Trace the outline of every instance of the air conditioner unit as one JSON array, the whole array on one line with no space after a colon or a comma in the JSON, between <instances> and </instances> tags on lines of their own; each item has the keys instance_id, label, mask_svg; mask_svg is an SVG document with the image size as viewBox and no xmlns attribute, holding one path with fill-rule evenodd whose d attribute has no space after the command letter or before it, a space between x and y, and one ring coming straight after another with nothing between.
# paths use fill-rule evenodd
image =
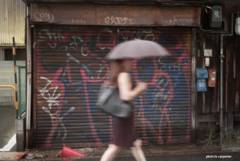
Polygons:
<instances>
[{"instance_id":1,"label":"air conditioner unit","mask_svg":"<svg viewBox=\"0 0 240 161\"><path fill-rule=\"evenodd\" d=\"M222 7L218 5L213 6L211 7L212 9L210 17L210 27L213 28L220 28L222 25Z\"/></svg>"},{"instance_id":2,"label":"air conditioner unit","mask_svg":"<svg viewBox=\"0 0 240 161\"><path fill-rule=\"evenodd\" d=\"M236 18L235 31L238 36L239 34L240 36L240 17L238 17Z\"/></svg>"}]
</instances>

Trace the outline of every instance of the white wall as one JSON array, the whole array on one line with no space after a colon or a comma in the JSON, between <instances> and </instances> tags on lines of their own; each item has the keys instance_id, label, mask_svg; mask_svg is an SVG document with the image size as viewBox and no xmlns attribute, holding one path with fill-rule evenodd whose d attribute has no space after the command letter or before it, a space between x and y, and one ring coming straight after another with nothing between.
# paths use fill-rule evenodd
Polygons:
<instances>
[{"instance_id":1,"label":"white wall","mask_svg":"<svg viewBox=\"0 0 240 161\"><path fill-rule=\"evenodd\" d=\"M11 85L15 86L14 68L14 64L13 61L0 61L0 85ZM12 88L0 88L0 107L3 106L10 106L14 105L14 93ZM25 61L17 61L17 65L25 66Z\"/></svg>"}]
</instances>

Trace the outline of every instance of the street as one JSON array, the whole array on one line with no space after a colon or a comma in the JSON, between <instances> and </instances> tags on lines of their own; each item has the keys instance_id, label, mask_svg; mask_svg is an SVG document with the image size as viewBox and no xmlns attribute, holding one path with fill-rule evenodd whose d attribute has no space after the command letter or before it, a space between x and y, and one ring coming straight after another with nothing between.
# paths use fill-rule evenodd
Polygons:
<instances>
[{"instance_id":1,"label":"street","mask_svg":"<svg viewBox=\"0 0 240 161\"><path fill-rule=\"evenodd\" d=\"M209 152L211 153L193 154L187 154L169 155L147 155L146 158L147 161L192 161L215 160L234 161L239 161L240 156L240 152L227 152L213 153ZM55 158L43 159L45 160L58 161L62 160L73 161L98 161L100 160L100 156L95 156L97 157L76 158ZM122 155L122 156L115 158L114 161L135 161L135 158L132 156L131 155L125 156ZM40 159L33 159L33 161L42 161L42 159L38 158ZM22 159L19 161L29 161L26 159Z\"/></svg>"},{"instance_id":2,"label":"street","mask_svg":"<svg viewBox=\"0 0 240 161\"><path fill-rule=\"evenodd\" d=\"M217 160L234 161L239 161L240 156L240 152L231 152L229 153L224 153L206 154L196 154L178 155L170 155L152 156L148 156L146 157L147 161L195 161L212 160ZM136 160L132 157L119 157L115 159L113 160L115 161L134 161ZM91 159L83 159L73 160L76 161L84 161L82 160L91 161L99 161L99 158L93 158ZM224 158L224 157L228 157L229 158ZM211 158L206 158L209 157ZM215 158L212 158L213 157Z\"/></svg>"}]
</instances>

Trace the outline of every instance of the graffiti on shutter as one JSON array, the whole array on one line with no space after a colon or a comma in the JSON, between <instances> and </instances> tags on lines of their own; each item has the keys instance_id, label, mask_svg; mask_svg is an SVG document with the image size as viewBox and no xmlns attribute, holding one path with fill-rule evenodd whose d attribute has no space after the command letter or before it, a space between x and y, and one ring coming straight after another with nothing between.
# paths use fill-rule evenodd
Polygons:
<instances>
[{"instance_id":1,"label":"graffiti on shutter","mask_svg":"<svg viewBox=\"0 0 240 161\"><path fill-rule=\"evenodd\" d=\"M172 53L172 57L154 58L148 58L140 60L133 60L133 66L132 79L147 82L148 86L147 92L139 96L135 100L135 111L137 123L136 127L140 137L144 142L144 144L159 144L179 142L190 142L190 59L190 44L191 34L190 30L177 30L173 31L165 28L154 29L146 28L141 29L103 28L63 27L37 27L34 44L35 56L35 79L36 90L34 99L36 100L35 111L36 115L35 143L37 147L55 147L63 143L68 143L72 146L97 145L104 145L110 142L112 135L112 131L114 119L101 112L95 105L100 84L107 80L109 75L109 61L104 59L107 53L117 44L135 38L150 40L161 44Z\"/></svg>"}]
</instances>

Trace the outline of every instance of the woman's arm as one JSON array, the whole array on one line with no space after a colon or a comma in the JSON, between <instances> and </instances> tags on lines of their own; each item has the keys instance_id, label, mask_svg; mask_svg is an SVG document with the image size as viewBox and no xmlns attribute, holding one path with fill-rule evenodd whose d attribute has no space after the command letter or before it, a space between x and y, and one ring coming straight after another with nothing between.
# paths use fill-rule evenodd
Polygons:
<instances>
[{"instance_id":1,"label":"woman's arm","mask_svg":"<svg viewBox=\"0 0 240 161\"><path fill-rule=\"evenodd\" d=\"M134 89L132 89L132 83L130 75L127 73L123 72L119 74L118 79L118 85L120 94L120 98L124 101L129 101L133 99L138 95L145 89L147 88L147 87L146 83L141 82L140 81Z\"/></svg>"}]
</instances>

